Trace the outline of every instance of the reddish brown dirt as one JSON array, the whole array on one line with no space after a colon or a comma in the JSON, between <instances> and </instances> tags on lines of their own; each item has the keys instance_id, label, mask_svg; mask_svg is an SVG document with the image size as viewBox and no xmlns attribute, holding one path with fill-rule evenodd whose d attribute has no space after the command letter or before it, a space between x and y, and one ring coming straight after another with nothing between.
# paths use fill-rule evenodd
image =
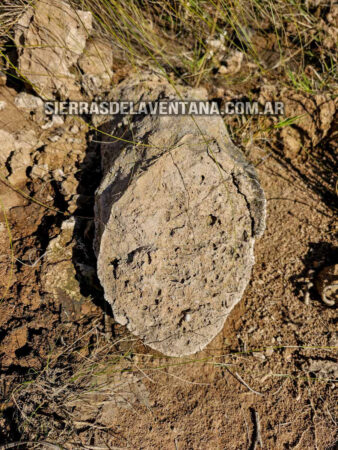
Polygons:
<instances>
[{"instance_id":1,"label":"reddish brown dirt","mask_svg":"<svg viewBox=\"0 0 338 450\"><path fill-rule=\"evenodd\" d=\"M252 449L255 430L254 411L258 413L264 449L326 449L333 448L335 441L336 398L334 384L328 373L314 374L309 371L308 365L312 360L330 361L334 368L337 348L335 310L325 307L313 292L309 306L304 305L303 296L296 291L297 278L312 258L329 257L327 250L332 242L333 216L316 195L274 158L270 158L258 170L268 201L268 213L267 230L256 246L256 264L250 285L243 299L230 316L222 334L215 339L205 351L191 358L192 362L181 365L181 359L162 363L174 365L160 369L158 361L139 363L150 379L145 382L150 392L150 410L141 407L116 417L111 429L119 436L111 440L117 445L134 448L227 449ZM236 373L253 389L260 394L253 393L236 378ZM210 358L209 363L202 362L204 358Z\"/></svg>"}]
</instances>

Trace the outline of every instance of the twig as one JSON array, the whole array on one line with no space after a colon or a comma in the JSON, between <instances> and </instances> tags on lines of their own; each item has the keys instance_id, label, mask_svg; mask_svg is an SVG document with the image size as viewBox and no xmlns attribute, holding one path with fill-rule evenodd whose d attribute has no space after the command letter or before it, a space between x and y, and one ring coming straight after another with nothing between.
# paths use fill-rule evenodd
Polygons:
<instances>
[{"instance_id":1,"label":"twig","mask_svg":"<svg viewBox=\"0 0 338 450\"><path fill-rule=\"evenodd\" d=\"M156 384L156 382L149 376L139 367L138 366L135 362L134 364L137 370L139 370L148 380L154 384Z\"/></svg>"},{"instance_id":2,"label":"twig","mask_svg":"<svg viewBox=\"0 0 338 450\"><path fill-rule=\"evenodd\" d=\"M288 380L288 378L286 378L286 379L276 391L272 393L273 396L278 394L284 386Z\"/></svg>"},{"instance_id":3,"label":"twig","mask_svg":"<svg viewBox=\"0 0 338 450\"><path fill-rule=\"evenodd\" d=\"M229 369L230 368L226 368L232 376L233 376L242 384L250 391L256 394L257 395L263 396L264 394L257 391L256 391L249 386L236 371L234 375Z\"/></svg>"},{"instance_id":4,"label":"twig","mask_svg":"<svg viewBox=\"0 0 338 450\"><path fill-rule=\"evenodd\" d=\"M33 262L32 263L29 257L30 263L30 264L24 262L17 258L13 258L20 263L25 266L31 267L35 267L40 260L48 253L51 251L49 250L48 250L45 252L38 258Z\"/></svg>"},{"instance_id":5,"label":"twig","mask_svg":"<svg viewBox=\"0 0 338 450\"><path fill-rule=\"evenodd\" d=\"M259 416L258 412L255 411L254 413L256 424L256 439L262 449L263 447L263 445L261 435L261 430Z\"/></svg>"},{"instance_id":6,"label":"twig","mask_svg":"<svg viewBox=\"0 0 338 450\"><path fill-rule=\"evenodd\" d=\"M258 443L262 449L263 447L261 433L260 422L258 413L252 408L250 408L250 411L252 416L254 428L253 431L253 436L252 443L250 446L250 450L255 450L257 446Z\"/></svg>"},{"instance_id":7,"label":"twig","mask_svg":"<svg viewBox=\"0 0 338 450\"><path fill-rule=\"evenodd\" d=\"M177 442L177 438L174 439L175 446L175 450L179 450L178 443Z\"/></svg>"},{"instance_id":8,"label":"twig","mask_svg":"<svg viewBox=\"0 0 338 450\"><path fill-rule=\"evenodd\" d=\"M12 394L12 398L15 405L22 415L24 419L28 421L29 422L30 422L29 418L27 416L19 406L15 398L14 394ZM1 450L1 447L0 449Z\"/></svg>"}]
</instances>

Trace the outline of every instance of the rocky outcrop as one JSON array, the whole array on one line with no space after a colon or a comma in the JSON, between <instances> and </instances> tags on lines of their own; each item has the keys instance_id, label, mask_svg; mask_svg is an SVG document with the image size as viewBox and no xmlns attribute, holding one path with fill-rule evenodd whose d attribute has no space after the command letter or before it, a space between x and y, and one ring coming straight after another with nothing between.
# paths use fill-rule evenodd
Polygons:
<instances>
[{"instance_id":1,"label":"rocky outcrop","mask_svg":"<svg viewBox=\"0 0 338 450\"><path fill-rule=\"evenodd\" d=\"M22 113L16 107L12 91L7 88L2 88L0 92L0 103L4 103L4 107L0 112L0 199L6 211L13 207L20 206L25 203L25 199L14 189L10 190L7 185L9 184L17 189L22 189L27 181L27 169L32 163L32 156L43 143L39 135L38 128L28 122ZM20 123L20 127L18 129L18 123Z\"/></svg>"},{"instance_id":2,"label":"rocky outcrop","mask_svg":"<svg viewBox=\"0 0 338 450\"><path fill-rule=\"evenodd\" d=\"M113 61L113 53L110 45L96 37L91 37L87 42L86 46L83 53L79 59L78 64L82 73L82 86L84 90L89 97L94 97L105 91L109 91L111 87L113 73L112 69Z\"/></svg>"},{"instance_id":3,"label":"rocky outcrop","mask_svg":"<svg viewBox=\"0 0 338 450\"><path fill-rule=\"evenodd\" d=\"M64 1L48 0L38 0L34 7L28 7L16 25L15 40L18 51L18 66L20 74L33 89L44 99L51 99L56 98L78 100L83 99L83 90L89 96L97 95L110 88L112 73L112 47L107 43L96 37L90 37L92 29L92 12L77 10Z\"/></svg>"},{"instance_id":4,"label":"rocky outcrop","mask_svg":"<svg viewBox=\"0 0 338 450\"><path fill-rule=\"evenodd\" d=\"M85 48L86 40L92 28L92 16L90 12L77 11L64 1L47 0L39 0L34 7L30 7L20 19L16 27L15 40L18 51L18 60L20 73L43 98L53 98L56 93L63 98L67 98L79 96L79 87L76 83L76 77L72 72L72 68Z\"/></svg>"},{"instance_id":5,"label":"rocky outcrop","mask_svg":"<svg viewBox=\"0 0 338 450\"><path fill-rule=\"evenodd\" d=\"M46 117L43 110L41 98L22 92L18 94L12 89L5 87L0 90L0 101L4 106L0 113L0 198L7 212L13 207L22 206L27 201L22 193L26 195L35 195L27 187L27 183L32 182L40 185L38 197L39 201L45 204L54 199L48 193L47 185L53 182L68 204L68 212L75 212L78 197L77 190L79 182L76 173L76 166L81 164L86 154L87 143L86 139L87 125L78 118L69 116L64 119L60 116ZM53 194L53 189L48 191Z\"/></svg>"},{"instance_id":6,"label":"rocky outcrop","mask_svg":"<svg viewBox=\"0 0 338 450\"><path fill-rule=\"evenodd\" d=\"M104 132L118 138L106 137L102 146L103 180L97 192L95 209L96 231L95 249L98 260L98 273L107 300L111 303L115 319L151 347L168 355L178 356L191 354L204 348L222 328L230 312L240 299L249 280L254 259L253 252L255 238L261 235L265 226L265 198L254 171L231 141L220 117L160 116L134 116L129 122L116 120L105 127ZM152 74L140 80L131 77L115 89L114 97L123 100L170 98L177 98L177 90ZM180 95L184 98L204 98L206 91L181 88Z\"/></svg>"}]
</instances>

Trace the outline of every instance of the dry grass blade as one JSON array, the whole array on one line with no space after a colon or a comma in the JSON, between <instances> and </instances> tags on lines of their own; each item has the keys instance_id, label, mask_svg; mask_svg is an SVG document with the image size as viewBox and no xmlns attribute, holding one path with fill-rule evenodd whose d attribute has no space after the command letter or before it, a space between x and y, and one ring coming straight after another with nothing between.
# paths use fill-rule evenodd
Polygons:
<instances>
[{"instance_id":1,"label":"dry grass blade","mask_svg":"<svg viewBox=\"0 0 338 450\"><path fill-rule=\"evenodd\" d=\"M230 370L226 365L226 370L238 381L242 384L251 392L257 395L261 396L265 395L264 394L257 391L250 387L237 372L233 373Z\"/></svg>"}]
</instances>

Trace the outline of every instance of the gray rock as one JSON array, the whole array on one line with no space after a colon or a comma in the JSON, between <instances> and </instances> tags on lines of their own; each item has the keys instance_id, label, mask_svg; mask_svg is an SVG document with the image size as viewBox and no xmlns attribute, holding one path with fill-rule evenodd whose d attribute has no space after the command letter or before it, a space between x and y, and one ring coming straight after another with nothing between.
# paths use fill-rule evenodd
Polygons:
<instances>
[{"instance_id":1,"label":"gray rock","mask_svg":"<svg viewBox=\"0 0 338 450\"><path fill-rule=\"evenodd\" d=\"M221 330L230 312L239 301L249 281L254 259L253 251L255 238L263 233L265 226L265 199L254 170L241 153L231 142L221 117L159 116L132 116L133 128L117 120L104 126L105 131L124 140L105 137L102 146L103 179L96 196L95 212L96 234L94 246L98 260L98 273L107 301L111 304L116 321L124 325L151 347L167 355L180 356L194 353L204 348ZM177 91L158 77L151 75L138 82L132 78L118 86L113 97L121 100L156 99L160 95L177 99ZM205 91L180 88L182 98L203 98Z\"/></svg>"},{"instance_id":2,"label":"gray rock","mask_svg":"<svg viewBox=\"0 0 338 450\"><path fill-rule=\"evenodd\" d=\"M74 99L81 99L80 86L75 76L72 72L72 68L77 62L85 47L87 38L92 28L92 13L73 9L68 3L58 0L38 0L33 7L28 7L17 23L15 30L15 40L18 50L18 62L20 73L41 97L45 99L53 99L57 93L62 99L70 98Z\"/></svg>"},{"instance_id":3,"label":"gray rock","mask_svg":"<svg viewBox=\"0 0 338 450\"><path fill-rule=\"evenodd\" d=\"M82 86L86 93L91 97L101 94L104 91L109 91L113 83L112 80L113 72L112 68L113 60L113 47L108 43L98 38L92 37L87 41L85 49L78 61L78 64L83 74L82 79Z\"/></svg>"},{"instance_id":4,"label":"gray rock","mask_svg":"<svg viewBox=\"0 0 338 450\"><path fill-rule=\"evenodd\" d=\"M14 102L16 106L20 109L26 110L29 111L33 111L39 109L43 110L43 102L40 98L33 95L25 92L21 92L15 97Z\"/></svg>"}]
</instances>

